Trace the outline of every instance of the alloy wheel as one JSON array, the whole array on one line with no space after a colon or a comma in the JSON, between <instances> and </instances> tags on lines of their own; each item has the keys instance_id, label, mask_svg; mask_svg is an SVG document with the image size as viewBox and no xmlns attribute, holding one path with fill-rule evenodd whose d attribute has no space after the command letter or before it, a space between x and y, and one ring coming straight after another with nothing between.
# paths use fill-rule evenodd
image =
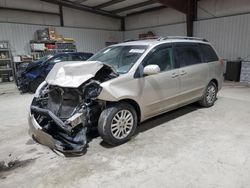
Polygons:
<instances>
[{"instance_id":1,"label":"alloy wheel","mask_svg":"<svg viewBox=\"0 0 250 188\"><path fill-rule=\"evenodd\" d=\"M134 121L134 119L132 113L128 110L121 110L116 113L111 122L111 133L114 138L118 139L122 139L127 137L130 133L133 127Z\"/></svg>"},{"instance_id":2,"label":"alloy wheel","mask_svg":"<svg viewBox=\"0 0 250 188\"><path fill-rule=\"evenodd\" d=\"M207 91L206 98L208 104L209 102L209 104L213 103L216 97L216 89L214 85L210 85L207 89Z\"/></svg>"}]
</instances>

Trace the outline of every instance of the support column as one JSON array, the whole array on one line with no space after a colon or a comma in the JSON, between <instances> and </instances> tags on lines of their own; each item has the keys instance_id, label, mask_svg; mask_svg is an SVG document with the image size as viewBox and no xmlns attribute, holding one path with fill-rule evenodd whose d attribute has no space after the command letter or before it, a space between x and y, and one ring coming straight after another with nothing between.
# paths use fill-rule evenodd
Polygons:
<instances>
[{"instance_id":1,"label":"support column","mask_svg":"<svg viewBox=\"0 0 250 188\"><path fill-rule=\"evenodd\" d=\"M63 9L62 5L59 5L59 9L60 21L60 26L63 27L64 27L64 22L63 13Z\"/></svg>"},{"instance_id":2,"label":"support column","mask_svg":"<svg viewBox=\"0 0 250 188\"><path fill-rule=\"evenodd\" d=\"M188 0L187 5L186 21L187 27L187 36L192 37L193 35L193 22L195 21L197 14L197 1L195 0Z\"/></svg>"},{"instance_id":3,"label":"support column","mask_svg":"<svg viewBox=\"0 0 250 188\"><path fill-rule=\"evenodd\" d=\"M168 7L170 7L185 14L186 14L186 20L187 36L193 36L193 22L196 18L197 14L197 0L158 0L158 2Z\"/></svg>"}]
</instances>

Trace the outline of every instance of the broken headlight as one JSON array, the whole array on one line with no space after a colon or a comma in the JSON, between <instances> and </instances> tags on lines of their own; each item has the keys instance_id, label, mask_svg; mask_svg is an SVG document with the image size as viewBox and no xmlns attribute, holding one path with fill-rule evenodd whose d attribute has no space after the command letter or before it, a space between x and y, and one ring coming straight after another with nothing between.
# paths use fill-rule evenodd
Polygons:
<instances>
[{"instance_id":1,"label":"broken headlight","mask_svg":"<svg viewBox=\"0 0 250 188\"><path fill-rule=\"evenodd\" d=\"M34 95L35 98L39 98L41 96L42 92L47 86L48 85L46 81L43 81L39 86L36 91Z\"/></svg>"},{"instance_id":2,"label":"broken headlight","mask_svg":"<svg viewBox=\"0 0 250 188\"><path fill-rule=\"evenodd\" d=\"M89 84L84 88L84 95L86 100L94 99L98 97L102 90L102 87L98 84L99 83L93 82Z\"/></svg>"}]
</instances>

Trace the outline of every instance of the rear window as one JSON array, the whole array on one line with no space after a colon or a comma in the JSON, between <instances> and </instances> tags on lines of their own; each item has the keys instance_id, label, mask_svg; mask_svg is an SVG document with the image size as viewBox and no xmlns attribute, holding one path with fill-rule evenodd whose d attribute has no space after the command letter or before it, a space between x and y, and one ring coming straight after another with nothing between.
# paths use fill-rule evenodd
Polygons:
<instances>
[{"instance_id":1,"label":"rear window","mask_svg":"<svg viewBox=\"0 0 250 188\"><path fill-rule=\"evenodd\" d=\"M202 53L205 61L208 62L218 61L219 58L218 57L214 50L210 45L204 44L199 44L201 48Z\"/></svg>"}]
</instances>

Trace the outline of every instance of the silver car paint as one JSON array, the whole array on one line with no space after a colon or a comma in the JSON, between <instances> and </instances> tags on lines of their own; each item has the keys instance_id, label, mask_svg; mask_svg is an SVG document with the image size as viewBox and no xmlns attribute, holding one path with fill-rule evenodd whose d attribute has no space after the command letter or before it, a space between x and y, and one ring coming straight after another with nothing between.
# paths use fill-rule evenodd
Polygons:
<instances>
[{"instance_id":1,"label":"silver car paint","mask_svg":"<svg viewBox=\"0 0 250 188\"><path fill-rule=\"evenodd\" d=\"M46 78L46 82L51 85L56 85L61 87L65 87L76 88L91 78L95 76L95 75L103 66L104 65L100 62L94 61L87 61L83 63L84 62L78 61L80 62L73 61L71 62L64 62L56 64L50 72Z\"/></svg>"},{"instance_id":2,"label":"silver car paint","mask_svg":"<svg viewBox=\"0 0 250 188\"><path fill-rule=\"evenodd\" d=\"M146 44L150 46L143 55L138 60L128 73L103 83L100 85L104 88L98 97L98 99L109 101L118 101L127 99L132 100L137 103L140 109L140 121L143 121L154 116L199 100L202 96L206 87L211 80L214 79L218 82L218 89L221 89L223 78L223 67L219 61L208 63L203 63L162 72L158 74L135 79L134 76L136 70L148 53L155 47L161 44L177 42L194 42L207 44L206 42L181 40L167 40L169 41L157 42L154 41L150 42L131 42L118 45L139 45Z\"/></svg>"},{"instance_id":3,"label":"silver car paint","mask_svg":"<svg viewBox=\"0 0 250 188\"><path fill-rule=\"evenodd\" d=\"M213 79L217 80L219 89L221 88L223 77L223 67L218 61L210 63L203 63L161 72L157 74L148 76L144 76L140 78L134 78L135 72L147 54L155 47L162 44L177 42L194 42L207 44L206 42L182 40L176 40L158 41L154 40L130 42L119 44L113 46L126 45L147 45L148 47L144 53L137 61L129 71L128 73L122 74L118 77L105 82L101 83L102 90L100 94L97 98L106 101L112 101L131 100L138 104L140 111L140 122L154 116L193 102L199 100L202 96L207 85ZM70 63L61 63L56 65L52 70L46 79L47 82L52 85L57 85L63 87L78 87L83 83L94 76L96 72L102 68L103 64L99 62L86 61L85 63L74 62Z\"/></svg>"}]
</instances>

